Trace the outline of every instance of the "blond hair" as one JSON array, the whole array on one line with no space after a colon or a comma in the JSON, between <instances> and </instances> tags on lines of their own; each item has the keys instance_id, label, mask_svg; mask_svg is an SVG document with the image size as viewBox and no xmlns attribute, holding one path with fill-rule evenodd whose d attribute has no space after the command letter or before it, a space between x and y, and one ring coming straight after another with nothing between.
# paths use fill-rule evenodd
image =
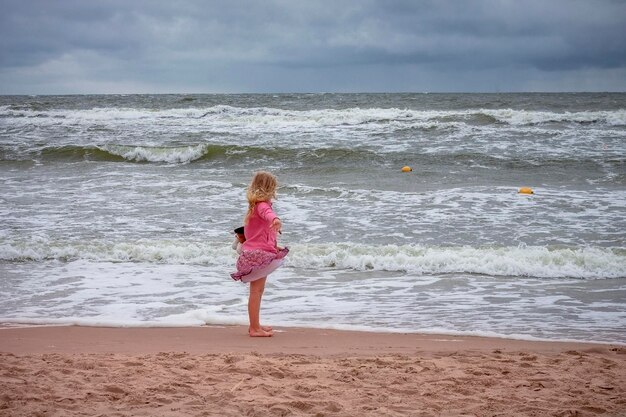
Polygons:
<instances>
[{"instance_id":1,"label":"blond hair","mask_svg":"<svg viewBox=\"0 0 626 417\"><path fill-rule=\"evenodd\" d=\"M248 210L244 219L244 224L248 223L249 218L252 214L257 203L267 201L265 202L270 202L272 198L276 198L277 178L272 174L265 171L259 171L253 177L246 194L249 205Z\"/></svg>"}]
</instances>

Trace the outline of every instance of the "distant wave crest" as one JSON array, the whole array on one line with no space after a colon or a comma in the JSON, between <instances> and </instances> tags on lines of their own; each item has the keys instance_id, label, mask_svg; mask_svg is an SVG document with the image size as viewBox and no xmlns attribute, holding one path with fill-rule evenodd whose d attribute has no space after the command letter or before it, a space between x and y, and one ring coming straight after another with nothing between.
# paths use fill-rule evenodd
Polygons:
<instances>
[{"instance_id":1,"label":"distant wave crest","mask_svg":"<svg viewBox=\"0 0 626 417\"><path fill-rule=\"evenodd\" d=\"M0 148L0 160L23 160L74 161L85 160L119 162L140 162L182 164L200 161L227 160L234 161L269 159L284 160L293 160L329 163L339 160L346 162L350 161L375 160L380 158L375 152L366 149L354 148L319 148L315 149L303 148L271 147L217 144L194 144L179 146L152 146L112 144L107 145L89 146L72 145L56 147L52 146L29 152L17 152Z\"/></svg>"},{"instance_id":2,"label":"distant wave crest","mask_svg":"<svg viewBox=\"0 0 626 417\"><path fill-rule=\"evenodd\" d=\"M121 122L150 123L165 123L169 120L175 123L192 123L200 125L229 125L255 127L262 126L272 126L276 128L316 126L352 126L367 125L376 126L393 125L397 128L416 127L430 127L452 123L479 125L489 124L532 125L547 123L605 124L611 126L626 126L626 109L598 111L560 112L508 109L425 110L390 108L361 108L297 110L290 110L266 107L237 107L224 105L202 108L184 108L162 109L104 107L100 108L73 110L17 108L12 106L0 106L0 118L18 123L43 124L101 124Z\"/></svg>"},{"instance_id":3,"label":"distant wave crest","mask_svg":"<svg viewBox=\"0 0 626 417\"><path fill-rule=\"evenodd\" d=\"M86 145L47 146L42 149L23 150L0 147L0 161L40 161L61 162L84 161L179 164L198 163L223 163L242 164L261 161L289 161L297 166L325 167L348 166L362 167L373 164L395 166L404 164L409 157L415 165L424 167L436 164L474 166L491 169L504 168L514 168L535 169L539 166L569 166L573 164L580 166L589 165L593 167L600 163L610 166L622 167L625 159L611 153L555 155L528 151L525 155L511 155L503 156L486 154L470 149L457 149L451 152L437 152L425 149L419 149L413 154L392 149L382 152L362 146L339 145L315 148L300 144L267 147L260 145L255 146L235 144L198 144L159 146L116 144Z\"/></svg>"},{"instance_id":4,"label":"distant wave crest","mask_svg":"<svg viewBox=\"0 0 626 417\"><path fill-rule=\"evenodd\" d=\"M56 147L47 147L41 150L35 150L31 152L13 153L9 151L0 152L0 156L5 160L20 160L41 159L49 161L62 161L85 160L119 162L147 162L176 164L192 162L198 160L222 157L237 149L237 146L200 144L179 146L141 146L108 144L110 145L88 146L72 145Z\"/></svg>"}]
</instances>

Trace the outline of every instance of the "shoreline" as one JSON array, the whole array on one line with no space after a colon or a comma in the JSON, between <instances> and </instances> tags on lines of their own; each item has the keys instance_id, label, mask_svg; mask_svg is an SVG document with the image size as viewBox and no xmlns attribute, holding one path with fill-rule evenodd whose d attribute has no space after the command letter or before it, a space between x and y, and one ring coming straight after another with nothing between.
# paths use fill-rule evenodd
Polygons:
<instances>
[{"instance_id":1,"label":"shoreline","mask_svg":"<svg viewBox=\"0 0 626 417\"><path fill-rule=\"evenodd\" d=\"M217 326L162 328L121 328L62 326L0 327L0 417L62 416L239 416L243 415L316 416L514 416L626 416L626 346L586 343L529 341L483 337L346 331L300 328L275 328L275 336L268 338L252 338L247 335L247 326Z\"/></svg>"},{"instance_id":2,"label":"shoreline","mask_svg":"<svg viewBox=\"0 0 626 417\"><path fill-rule=\"evenodd\" d=\"M303 326L286 324L273 326L279 334L294 329L305 331L321 331L391 335L399 334L406 335L460 338L470 338L517 341L522 342L555 343L589 344L593 345L616 346L626 347L626 341L586 340L563 338L551 338L522 334L501 334L493 332L489 334L479 331L470 331L466 332L443 329L439 331L418 330L413 331L389 328L377 328L371 329L359 326L348 326L344 329L340 326L328 327ZM61 321L57 323L53 321L4 321L0 320L0 331L11 329L44 328L50 327L55 328L89 328L112 329L188 329L211 328L228 328L245 327L242 323L187 324L178 325L174 324L122 324L102 322L89 323L66 321Z\"/></svg>"},{"instance_id":3,"label":"shoreline","mask_svg":"<svg viewBox=\"0 0 626 417\"><path fill-rule=\"evenodd\" d=\"M626 348L624 344L617 343L515 339L502 337L455 335L443 333L370 332L359 330L343 330L297 327L275 327L275 335L270 338L252 338L248 336L246 326L230 325L215 325L176 327L125 327L62 325L16 325L0 323L0 352L16 354L24 353L33 354L58 353L119 353L126 354L167 352L184 352L196 354L209 353L221 353L226 350L242 353L255 351L259 353L272 353L277 350L282 353L331 354L347 354L354 352L361 354L374 354L383 348L391 352L405 354L414 351L455 351L461 348L480 351L494 348L508 350L528 350L540 352L553 352L561 350L585 350L599 348ZM159 343L146 344L147 340Z\"/></svg>"}]
</instances>

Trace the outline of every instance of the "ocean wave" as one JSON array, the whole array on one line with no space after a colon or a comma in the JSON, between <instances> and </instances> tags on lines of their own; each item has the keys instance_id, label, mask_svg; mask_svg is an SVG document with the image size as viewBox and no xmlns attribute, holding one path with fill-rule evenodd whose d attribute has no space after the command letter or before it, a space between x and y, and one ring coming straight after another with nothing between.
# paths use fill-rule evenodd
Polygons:
<instances>
[{"instance_id":1,"label":"ocean wave","mask_svg":"<svg viewBox=\"0 0 626 417\"><path fill-rule=\"evenodd\" d=\"M214 156L223 152L223 148L206 145L198 145L174 147L158 147L136 146L112 145L106 145L101 149L113 156L119 156L128 161L145 162L184 163L188 163L203 158Z\"/></svg>"},{"instance_id":2,"label":"ocean wave","mask_svg":"<svg viewBox=\"0 0 626 417\"><path fill-rule=\"evenodd\" d=\"M246 163L250 161L272 161L281 162L288 161L302 167L311 166L320 167L337 166L346 167L355 166L359 167L374 164L378 166L393 166L402 165L410 160L412 164L423 167L445 165L473 166L491 169L506 168L517 168L534 169L539 166L543 167L592 166L621 167L626 160L601 150L595 153L575 154L540 153L528 151L521 155L493 155L473 150L456 149L456 151L420 148L412 152L396 150L392 147L381 150L364 146L338 146L316 147L303 143L281 146L277 145L272 147L229 144L207 144L198 143L184 145L154 146L122 144L48 146L41 149L37 148L14 149L14 145L0 147L0 161L29 161L27 160L69 162L85 160L89 161L180 164L222 161L232 163Z\"/></svg>"},{"instance_id":3,"label":"ocean wave","mask_svg":"<svg viewBox=\"0 0 626 417\"><path fill-rule=\"evenodd\" d=\"M175 164L180 163L188 163L203 158L210 158L214 156L223 154L227 149L217 146L201 145L152 147L148 146L114 145L90 146L68 145L69 146L49 147L29 152L16 152L6 151L0 152L3 160L34 160L57 161L78 161L82 160L118 162L158 162Z\"/></svg>"},{"instance_id":4,"label":"ocean wave","mask_svg":"<svg viewBox=\"0 0 626 417\"><path fill-rule=\"evenodd\" d=\"M626 277L626 252L622 250L599 248L491 247L446 247L403 245L372 246L345 244L333 244L329 245L315 245L300 251L293 249L290 261L292 265L303 267L327 267L363 270L401 271L424 274L459 273L481 274L499 276L519 276L549 278L617 278Z\"/></svg>"},{"instance_id":5,"label":"ocean wave","mask_svg":"<svg viewBox=\"0 0 626 417\"><path fill-rule=\"evenodd\" d=\"M287 266L306 269L329 269L367 271L393 271L417 274L481 274L493 276L597 279L626 278L626 249L591 247L564 248L535 246L503 247L448 247L409 245L374 245L330 243L326 244L298 244L291 246ZM227 244L175 241L140 241L121 243L79 243L7 242L0 245L0 260L11 262L37 262L53 260L70 261L81 259L106 262L139 262L173 264L192 264L211 265L226 269L234 265L235 254Z\"/></svg>"},{"instance_id":6,"label":"ocean wave","mask_svg":"<svg viewBox=\"0 0 626 417\"><path fill-rule=\"evenodd\" d=\"M477 112L491 117L497 122L518 126L543 124L546 123L564 123L593 124L602 123L611 126L626 126L626 110L623 109L611 111L597 111L565 112L531 111L507 109L493 110L488 110L484 109Z\"/></svg>"},{"instance_id":7,"label":"ocean wave","mask_svg":"<svg viewBox=\"0 0 626 417\"><path fill-rule=\"evenodd\" d=\"M382 158L377 153L367 149L357 148L330 147L326 148L286 147L273 147L215 144L194 144L179 146L153 146L108 144L106 145L89 146L72 145L34 149L30 151L17 151L0 147L0 160L30 160L63 161L78 161L83 160L121 162L142 162L180 164L202 161L226 160L237 161L269 159L306 162L318 164L331 164L338 161L345 163L352 161L371 161L382 162Z\"/></svg>"},{"instance_id":8,"label":"ocean wave","mask_svg":"<svg viewBox=\"0 0 626 417\"><path fill-rule=\"evenodd\" d=\"M41 124L53 123L58 124L128 123L130 121L137 123L180 123L212 126L271 127L275 129L314 127L393 127L399 129L413 128L430 129L458 124L463 125L491 125L504 124L516 126L535 125L549 123L603 124L610 126L626 126L626 110L562 112L503 109L424 110L393 108L363 108L294 110L266 107L238 107L226 105L218 105L209 107L160 109L103 107L99 108L70 110L62 109L28 109L0 106L0 119L13 119L16 123Z\"/></svg>"},{"instance_id":9,"label":"ocean wave","mask_svg":"<svg viewBox=\"0 0 626 417\"><path fill-rule=\"evenodd\" d=\"M109 144L109 145L88 146L72 145L54 147L18 152L7 149L0 149L0 160L37 160L41 159L47 161L77 161L82 160L120 162L152 162L176 164L183 163L188 163L199 160L207 160L224 157L230 154L238 154L239 146L201 144L178 146L141 146ZM249 147L248 152L261 152L260 148Z\"/></svg>"},{"instance_id":10,"label":"ocean wave","mask_svg":"<svg viewBox=\"0 0 626 417\"><path fill-rule=\"evenodd\" d=\"M60 242L25 241L21 242L10 242L0 244L0 260L15 262L37 262L54 260L65 261L85 260L103 262L139 262L173 264L191 264L214 265L221 264L218 260L233 257L233 251L228 245L220 246L197 242L165 241L109 242L78 242L66 243Z\"/></svg>"}]
</instances>

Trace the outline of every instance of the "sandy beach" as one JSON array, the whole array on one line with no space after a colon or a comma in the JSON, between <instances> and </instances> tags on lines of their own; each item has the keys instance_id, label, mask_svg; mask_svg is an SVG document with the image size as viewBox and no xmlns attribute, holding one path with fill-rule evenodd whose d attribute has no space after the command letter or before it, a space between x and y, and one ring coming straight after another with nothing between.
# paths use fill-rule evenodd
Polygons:
<instances>
[{"instance_id":1,"label":"sandy beach","mask_svg":"<svg viewBox=\"0 0 626 417\"><path fill-rule=\"evenodd\" d=\"M374 333L292 328L277 329L273 338L249 338L242 326L182 328L2 327L0 333L0 416L239 416L243 415L384 416L626 416L626 346L582 343L534 342L503 339L436 335Z\"/></svg>"}]
</instances>

